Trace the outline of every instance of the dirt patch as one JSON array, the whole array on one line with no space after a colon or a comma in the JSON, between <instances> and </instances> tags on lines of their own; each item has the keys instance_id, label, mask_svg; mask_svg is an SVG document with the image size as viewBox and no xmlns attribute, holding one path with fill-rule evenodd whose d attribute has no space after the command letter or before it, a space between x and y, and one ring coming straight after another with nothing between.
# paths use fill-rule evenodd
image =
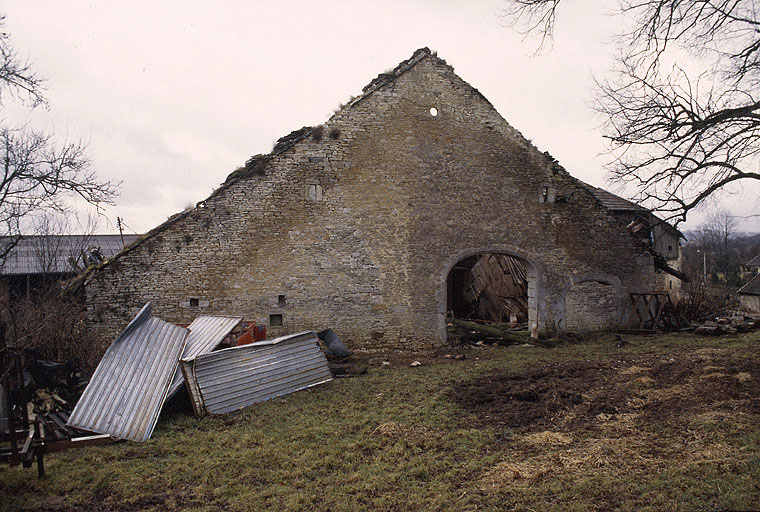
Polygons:
<instances>
[{"instance_id":1,"label":"dirt patch","mask_svg":"<svg viewBox=\"0 0 760 512\"><path fill-rule=\"evenodd\" d=\"M607 479L608 475L643 480L672 468L674 460L679 460L683 470L699 474L715 470L732 474L746 472L753 455L736 436L754 431L760 418L760 352L753 347L750 353L741 354L741 362L727 349L665 355L661 353L637 354L628 358L547 364L545 368L522 371L502 370L472 381L452 384L449 397L469 413L467 421L488 429L505 438L503 458L476 477L479 489L486 494L530 488L567 475L596 475ZM614 497L606 493L594 499L600 510L615 509Z\"/></svg>"},{"instance_id":2,"label":"dirt patch","mask_svg":"<svg viewBox=\"0 0 760 512\"><path fill-rule=\"evenodd\" d=\"M558 422L560 416L573 409L584 409L584 414L592 417L602 413L615 414L619 405L625 398L625 392L612 390L603 397L588 396L588 392L599 383L609 381L618 372L610 367L582 362L574 362L567 364L553 364L546 368L513 374L494 374L484 378L454 385L451 396L459 405L476 416L476 421L483 424L497 424L512 428L524 428L532 430L546 430Z\"/></svg>"},{"instance_id":3,"label":"dirt patch","mask_svg":"<svg viewBox=\"0 0 760 512\"><path fill-rule=\"evenodd\" d=\"M660 354L646 354L633 360L584 361L550 364L543 368L517 372L502 371L472 381L453 383L449 397L470 414L469 420L481 425L507 427L521 433L547 431L560 429L568 431L598 429L617 420L619 416L634 428L645 427L654 422L659 424L682 423L686 417L713 411L728 411L753 415L760 415L760 353L747 354L740 362L733 361L729 352L712 351L708 354L679 354L675 357L665 358Z\"/></svg>"}]
</instances>

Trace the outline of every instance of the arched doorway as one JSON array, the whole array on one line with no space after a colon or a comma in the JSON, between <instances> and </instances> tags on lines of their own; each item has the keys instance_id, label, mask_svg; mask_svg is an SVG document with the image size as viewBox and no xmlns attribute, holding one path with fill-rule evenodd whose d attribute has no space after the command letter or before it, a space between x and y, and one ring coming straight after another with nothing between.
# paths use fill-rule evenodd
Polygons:
<instances>
[{"instance_id":1,"label":"arched doorway","mask_svg":"<svg viewBox=\"0 0 760 512\"><path fill-rule=\"evenodd\" d=\"M539 329L538 298L538 272L535 265L524 257L512 251L498 248L466 251L453 258L442 277L443 288L439 297L439 309L441 342L456 342L456 328L452 329L453 324L461 324L453 319L498 327L523 329L534 333Z\"/></svg>"}]
</instances>

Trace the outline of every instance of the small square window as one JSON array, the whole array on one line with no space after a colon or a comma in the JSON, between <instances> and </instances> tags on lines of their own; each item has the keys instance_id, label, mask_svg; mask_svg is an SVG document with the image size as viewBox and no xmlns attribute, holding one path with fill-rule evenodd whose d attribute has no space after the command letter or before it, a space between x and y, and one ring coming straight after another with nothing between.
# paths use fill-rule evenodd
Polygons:
<instances>
[{"instance_id":1,"label":"small square window","mask_svg":"<svg viewBox=\"0 0 760 512\"><path fill-rule=\"evenodd\" d=\"M310 201L322 201L322 186L318 184L310 184L306 186L306 199Z\"/></svg>"},{"instance_id":2,"label":"small square window","mask_svg":"<svg viewBox=\"0 0 760 512\"><path fill-rule=\"evenodd\" d=\"M283 324L283 315L281 314L270 314L269 317L269 323L270 327L278 326L282 326Z\"/></svg>"},{"instance_id":3,"label":"small square window","mask_svg":"<svg viewBox=\"0 0 760 512\"><path fill-rule=\"evenodd\" d=\"M189 301L189 306L192 307L198 307L199 305L199 299L197 298L190 298Z\"/></svg>"},{"instance_id":4,"label":"small square window","mask_svg":"<svg viewBox=\"0 0 760 512\"><path fill-rule=\"evenodd\" d=\"M286 303L286 299L285 295L280 294L279 296L278 294L278 305L285 305Z\"/></svg>"}]
</instances>

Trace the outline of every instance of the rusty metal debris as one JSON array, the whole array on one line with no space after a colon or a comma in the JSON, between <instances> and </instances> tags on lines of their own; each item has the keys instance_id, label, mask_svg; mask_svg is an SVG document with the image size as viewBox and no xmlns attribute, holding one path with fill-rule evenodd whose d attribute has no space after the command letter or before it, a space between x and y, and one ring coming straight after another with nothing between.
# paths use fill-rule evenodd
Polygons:
<instances>
[{"instance_id":1,"label":"rusty metal debris","mask_svg":"<svg viewBox=\"0 0 760 512\"><path fill-rule=\"evenodd\" d=\"M252 404L320 384L333 379L325 357L319 346L316 332L308 331L274 339L213 352L189 359L183 359L180 364L195 413L200 417L210 414L228 413Z\"/></svg>"},{"instance_id":2,"label":"rusty metal debris","mask_svg":"<svg viewBox=\"0 0 760 512\"><path fill-rule=\"evenodd\" d=\"M185 348L182 354L182 358L192 358L202 354L209 353L221 344L224 340L242 321L242 317L228 317L203 315L196 318L188 327L190 331ZM178 365L175 364L176 368L174 374L167 396L167 400L173 396L184 384L184 379Z\"/></svg>"},{"instance_id":3,"label":"rusty metal debris","mask_svg":"<svg viewBox=\"0 0 760 512\"><path fill-rule=\"evenodd\" d=\"M144 441L150 438L165 400L179 359L185 347L189 329L171 324L151 315L152 306L149 301L111 345L106 352L67 422L69 426L136 441Z\"/></svg>"},{"instance_id":4,"label":"rusty metal debris","mask_svg":"<svg viewBox=\"0 0 760 512\"><path fill-rule=\"evenodd\" d=\"M169 323L152 316L152 305L148 302L108 348L89 382L80 378L70 365L35 360L22 362L18 355L10 364L5 362L0 398L0 460L30 466L36 457L40 477L44 474L43 454L74 447L113 442L120 439L143 441L150 438L165 401L180 389L184 381L195 412L198 416L227 413L258 402L327 382L333 377L317 333L308 331L264 341L248 342L264 335L265 329L244 323L241 317L199 316L187 328ZM328 347L327 353L350 354L334 331L328 329L320 333ZM366 374L366 367L345 363L345 356L339 374ZM243 345L219 350L220 346L234 345L244 330Z\"/></svg>"}]
</instances>

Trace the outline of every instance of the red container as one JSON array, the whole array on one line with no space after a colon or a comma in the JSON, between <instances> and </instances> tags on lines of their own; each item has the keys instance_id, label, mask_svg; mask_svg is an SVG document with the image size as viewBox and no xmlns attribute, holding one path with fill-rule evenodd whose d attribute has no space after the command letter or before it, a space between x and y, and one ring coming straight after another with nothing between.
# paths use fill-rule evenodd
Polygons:
<instances>
[{"instance_id":1,"label":"red container","mask_svg":"<svg viewBox=\"0 0 760 512\"><path fill-rule=\"evenodd\" d=\"M248 344L266 339L266 326L259 326L254 322L250 322L247 330L238 339L236 343L237 346L247 345Z\"/></svg>"}]
</instances>

